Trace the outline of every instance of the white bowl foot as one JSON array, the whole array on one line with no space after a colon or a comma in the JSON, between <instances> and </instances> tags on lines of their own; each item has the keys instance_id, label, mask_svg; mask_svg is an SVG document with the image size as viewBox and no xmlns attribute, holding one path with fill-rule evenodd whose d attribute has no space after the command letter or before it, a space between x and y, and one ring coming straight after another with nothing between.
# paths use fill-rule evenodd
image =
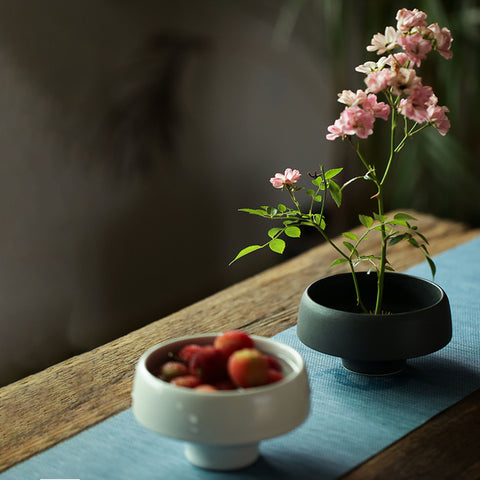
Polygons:
<instances>
[{"instance_id":1,"label":"white bowl foot","mask_svg":"<svg viewBox=\"0 0 480 480\"><path fill-rule=\"evenodd\" d=\"M259 456L258 443L253 443L245 445L232 445L228 446L193 443L185 443L185 455L189 462L198 467L206 469L217 470L231 470L243 468L250 465L256 461Z\"/></svg>"}]
</instances>

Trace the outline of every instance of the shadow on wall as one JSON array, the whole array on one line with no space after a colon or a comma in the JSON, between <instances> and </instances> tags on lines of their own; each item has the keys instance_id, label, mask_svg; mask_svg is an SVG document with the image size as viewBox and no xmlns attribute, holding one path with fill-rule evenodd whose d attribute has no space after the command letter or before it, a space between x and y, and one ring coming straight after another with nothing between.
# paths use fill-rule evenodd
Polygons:
<instances>
[{"instance_id":1,"label":"shadow on wall","mask_svg":"<svg viewBox=\"0 0 480 480\"><path fill-rule=\"evenodd\" d=\"M263 240L266 226L236 212L241 207L278 201L278 192L268 188L268 177L289 166L308 171L326 157L324 135L331 114L325 111L329 72L296 43L280 50L272 44L272 26L277 11L270 12L272 21L260 20L248 1L241 9L221 1L139 2L88 1L73 3L58 0L17 2L5 0L0 7L0 154L0 210L2 230L0 254L0 384L4 384L121 335L277 262L275 255L261 254L229 268L228 263L241 247Z\"/></svg>"}]
</instances>

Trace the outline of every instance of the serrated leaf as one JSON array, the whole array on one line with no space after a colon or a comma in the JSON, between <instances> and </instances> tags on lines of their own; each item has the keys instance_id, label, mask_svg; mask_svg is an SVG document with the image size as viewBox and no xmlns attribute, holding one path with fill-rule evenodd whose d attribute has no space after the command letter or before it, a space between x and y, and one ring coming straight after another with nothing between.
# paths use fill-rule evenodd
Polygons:
<instances>
[{"instance_id":1,"label":"serrated leaf","mask_svg":"<svg viewBox=\"0 0 480 480\"><path fill-rule=\"evenodd\" d=\"M273 239L277 234L283 230L282 228L274 227L276 228L271 228L268 232L268 236Z\"/></svg>"},{"instance_id":2,"label":"serrated leaf","mask_svg":"<svg viewBox=\"0 0 480 480\"><path fill-rule=\"evenodd\" d=\"M276 238L269 242L269 247L272 251L276 253L281 254L283 253L286 245L285 241L279 238Z\"/></svg>"},{"instance_id":3,"label":"serrated leaf","mask_svg":"<svg viewBox=\"0 0 480 480\"><path fill-rule=\"evenodd\" d=\"M247 247L246 247L240 251L237 255L229 264L230 265L240 258L256 250L263 248L263 246L261 245L252 245Z\"/></svg>"},{"instance_id":4,"label":"serrated leaf","mask_svg":"<svg viewBox=\"0 0 480 480\"><path fill-rule=\"evenodd\" d=\"M301 229L295 226L290 226L285 229L285 234L289 237L293 238L297 238L301 236Z\"/></svg>"},{"instance_id":5,"label":"serrated leaf","mask_svg":"<svg viewBox=\"0 0 480 480\"><path fill-rule=\"evenodd\" d=\"M374 220L372 217L365 215L359 215L359 220L361 224L367 228L370 228L373 224Z\"/></svg>"},{"instance_id":6,"label":"serrated leaf","mask_svg":"<svg viewBox=\"0 0 480 480\"><path fill-rule=\"evenodd\" d=\"M343 258L338 258L340 259L337 259L329 265L329 268L339 264L346 263L348 262L348 260Z\"/></svg>"},{"instance_id":7,"label":"serrated leaf","mask_svg":"<svg viewBox=\"0 0 480 480\"><path fill-rule=\"evenodd\" d=\"M342 235L346 238L354 241L358 241L358 238L356 234L349 232L342 232L344 233Z\"/></svg>"},{"instance_id":8,"label":"serrated leaf","mask_svg":"<svg viewBox=\"0 0 480 480\"><path fill-rule=\"evenodd\" d=\"M332 178L339 174L343 169L344 168L334 168L336 169L331 169L325 172L324 176L327 180Z\"/></svg>"},{"instance_id":9,"label":"serrated leaf","mask_svg":"<svg viewBox=\"0 0 480 480\"><path fill-rule=\"evenodd\" d=\"M399 213L395 214L393 218L396 220L417 220L416 218L408 214L399 212L401 213Z\"/></svg>"}]
</instances>

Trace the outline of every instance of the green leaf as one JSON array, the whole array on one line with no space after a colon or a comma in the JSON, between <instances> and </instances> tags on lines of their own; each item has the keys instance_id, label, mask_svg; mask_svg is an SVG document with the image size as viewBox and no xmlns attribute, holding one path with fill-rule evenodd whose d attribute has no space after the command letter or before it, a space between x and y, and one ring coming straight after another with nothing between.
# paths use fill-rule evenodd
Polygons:
<instances>
[{"instance_id":1,"label":"green leaf","mask_svg":"<svg viewBox=\"0 0 480 480\"><path fill-rule=\"evenodd\" d=\"M348 232L344 232L342 235L346 238L354 241L358 241L358 237L354 233Z\"/></svg>"},{"instance_id":2,"label":"green leaf","mask_svg":"<svg viewBox=\"0 0 480 480\"><path fill-rule=\"evenodd\" d=\"M381 223L385 223L387 219L387 217L383 215L380 215L376 213L373 214L375 219L376 220Z\"/></svg>"},{"instance_id":3,"label":"green leaf","mask_svg":"<svg viewBox=\"0 0 480 480\"><path fill-rule=\"evenodd\" d=\"M389 225L397 225L409 228L409 224L405 221L401 220L392 220L387 222L385 222Z\"/></svg>"},{"instance_id":4,"label":"green leaf","mask_svg":"<svg viewBox=\"0 0 480 480\"><path fill-rule=\"evenodd\" d=\"M329 265L329 268L339 264L346 263L348 262L348 260L344 258L340 258L336 260Z\"/></svg>"},{"instance_id":5,"label":"green leaf","mask_svg":"<svg viewBox=\"0 0 480 480\"><path fill-rule=\"evenodd\" d=\"M429 243L426 237L417 231L415 231L415 234L421 238L428 246L429 244Z\"/></svg>"},{"instance_id":6,"label":"green leaf","mask_svg":"<svg viewBox=\"0 0 480 480\"><path fill-rule=\"evenodd\" d=\"M267 215L266 211L262 209L257 209L243 208L238 210L241 212L243 212L255 215L258 215L263 217L267 216Z\"/></svg>"},{"instance_id":7,"label":"green leaf","mask_svg":"<svg viewBox=\"0 0 480 480\"><path fill-rule=\"evenodd\" d=\"M318 202L322 202L322 196L318 195L313 198L314 200L314 201Z\"/></svg>"},{"instance_id":8,"label":"green leaf","mask_svg":"<svg viewBox=\"0 0 480 480\"><path fill-rule=\"evenodd\" d=\"M269 242L269 248L274 252L279 254L283 254L286 244L284 240L277 238Z\"/></svg>"},{"instance_id":9,"label":"green leaf","mask_svg":"<svg viewBox=\"0 0 480 480\"><path fill-rule=\"evenodd\" d=\"M278 211L276 208L272 207L267 207L266 210L267 214L272 217L276 215Z\"/></svg>"},{"instance_id":10,"label":"green leaf","mask_svg":"<svg viewBox=\"0 0 480 480\"><path fill-rule=\"evenodd\" d=\"M357 257L359 256L358 252L354 246L350 242L344 241L343 244L347 249Z\"/></svg>"},{"instance_id":11,"label":"green leaf","mask_svg":"<svg viewBox=\"0 0 480 480\"><path fill-rule=\"evenodd\" d=\"M279 204L277 208L278 208L278 212L279 210L282 214L283 213L287 210L287 207L285 205L281 204Z\"/></svg>"},{"instance_id":12,"label":"green leaf","mask_svg":"<svg viewBox=\"0 0 480 480\"><path fill-rule=\"evenodd\" d=\"M401 213L399 213L395 214L393 218L396 220L417 220L416 218L408 214L399 212Z\"/></svg>"},{"instance_id":13,"label":"green leaf","mask_svg":"<svg viewBox=\"0 0 480 480\"><path fill-rule=\"evenodd\" d=\"M340 187L333 180L329 180L329 190L332 198L339 208L341 205L342 197L342 193Z\"/></svg>"},{"instance_id":14,"label":"green leaf","mask_svg":"<svg viewBox=\"0 0 480 480\"><path fill-rule=\"evenodd\" d=\"M290 226L285 229L285 234L289 237L293 238L297 238L301 236L301 229L295 226Z\"/></svg>"},{"instance_id":15,"label":"green leaf","mask_svg":"<svg viewBox=\"0 0 480 480\"><path fill-rule=\"evenodd\" d=\"M373 224L374 223L374 219L372 217L365 215L359 215L359 220L363 226L367 227L365 228L370 228Z\"/></svg>"},{"instance_id":16,"label":"green leaf","mask_svg":"<svg viewBox=\"0 0 480 480\"><path fill-rule=\"evenodd\" d=\"M277 234L283 230L282 228L274 227L276 228L271 228L268 232L268 236L273 239Z\"/></svg>"},{"instance_id":17,"label":"green leaf","mask_svg":"<svg viewBox=\"0 0 480 480\"><path fill-rule=\"evenodd\" d=\"M230 265L240 258L256 250L260 249L264 247L264 245L252 245L247 247L246 247L240 251L237 255L229 264Z\"/></svg>"},{"instance_id":18,"label":"green leaf","mask_svg":"<svg viewBox=\"0 0 480 480\"><path fill-rule=\"evenodd\" d=\"M405 233L404 234L400 234L392 237L389 239L388 244L390 246L394 245L407 238L410 238L411 236L409 234Z\"/></svg>"},{"instance_id":19,"label":"green leaf","mask_svg":"<svg viewBox=\"0 0 480 480\"><path fill-rule=\"evenodd\" d=\"M313 197L315 196L315 191L312 189L308 189L305 191L306 195Z\"/></svg>"},{"instance_id":20,"label":"green leaf","mask_svg":"<svg viewBox=\"0 0 480 480\"><path fill-rule=\"evenodd\" d=\"M436 266L434 262L431 258L432 257L426 256L426 259L429 265L432 275L432 277L435 277L436 271Z\"/></svg>"},{"instance_id":21,"label":"green leaf","mask_svg":"<svg viewBox=\"0 0 480 480\"><path fill-rule=\"evenodd\" d=\"M326 172L325 173L325 179L327 179L327 180L332 178L339 174L343 169L344 168L337 168L335 169L331 169Z\"/></svg>"}]
</instances>

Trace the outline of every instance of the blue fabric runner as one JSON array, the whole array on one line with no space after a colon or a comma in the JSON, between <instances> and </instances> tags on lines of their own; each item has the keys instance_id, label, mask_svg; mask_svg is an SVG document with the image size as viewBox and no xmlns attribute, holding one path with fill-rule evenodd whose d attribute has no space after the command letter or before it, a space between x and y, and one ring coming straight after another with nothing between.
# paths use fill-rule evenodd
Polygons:
<instances>
[{"instance_id":1,"label":"blue fabric runner","mask_svg":"<svg viewBox=\"0 0 480 480\"><path fill-rule=\"evenodd\" d=\"M294 478L324 480L335 479L425 422L438 413L480 387L480 236L472 241L443 253L435 258L438 269L436 282L444 288L451 303L453 322L453 338L448 346L434 354L409 361L409 366L405 372L396 376L379 378L358 376L343 369L339 359L310 350L298 341L294 326L274 337L296 348L306 360L312 391L312 408L310 416L304 424L288 434L261 443L261 459L244 470L228 473L205 471L190 465L184 457L182 442L157 435L138 425L129 409L0 474L0 480L73 479L89 480L210 479L289 479ZM423 263L407 272L430 279L428 266Z\"/></svg>"}]
</instances>

